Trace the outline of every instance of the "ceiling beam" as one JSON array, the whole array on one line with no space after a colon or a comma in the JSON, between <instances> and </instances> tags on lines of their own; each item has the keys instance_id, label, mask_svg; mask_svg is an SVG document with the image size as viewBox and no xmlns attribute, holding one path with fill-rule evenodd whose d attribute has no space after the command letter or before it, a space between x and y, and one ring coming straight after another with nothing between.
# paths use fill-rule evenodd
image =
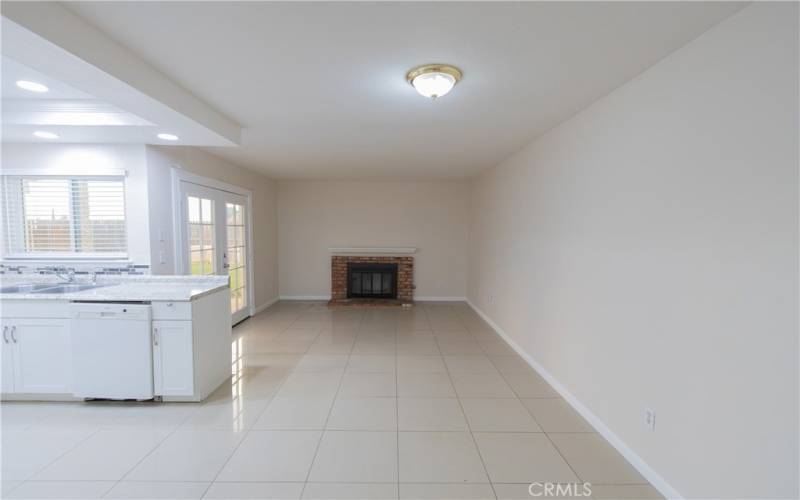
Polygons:
<instances>
[{"instance_id":1,"label":"ceiling beam","mask_svg":"<svg viewBox=\"0 0 800 500\"><path fill-rule=\"evenodd\" d=\"M22 32L19 27L23 28L44 39L51 44L138 91L141 109L130 109L131 103L136 107L137 99L129 97L127 103L114 102L114 95L103 95L104 86L94 84L94 89L87 89L97 97L107 100L156 123L164 123L162 119L169 111L176 112L217 136L217 145L239 146L241 139L241 126L199 99L154 68L127 48L118 43L62 5L52 2L27 2L5 1L0 8L3 18L3 53L30 64L32 57L48 67L35 69L44 69L52 73L68 73L68 66L52 59L43 57L48 48L34 47L29 35ZM158 102L162 106L154 106L142 97ZM68 78L68 74L54 75Z\"/></svg>"}]
</instances>

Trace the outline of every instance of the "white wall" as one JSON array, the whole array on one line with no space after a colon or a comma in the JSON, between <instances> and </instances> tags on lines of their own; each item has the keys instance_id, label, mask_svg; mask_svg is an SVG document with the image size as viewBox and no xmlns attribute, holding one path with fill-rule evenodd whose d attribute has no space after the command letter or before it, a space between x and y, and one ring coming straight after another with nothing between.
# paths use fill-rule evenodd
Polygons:
<instances>
[{"instance_id":1,"label":"white wall","mask_svg":"<svg viewBox=\"0 0 800 500\"><path fill-rule=\"evenodd\" d=\"M415 297L464 297L466 292L466 247L468 227L469 185L464 181L280 181L278 185L280 296L330 296L330 247L381 247L402 246L419 247L415 257Z\"/></svg>"},{"instance_id":2,"label":"white wall","mask_svg":"<svg viewBox=\"0 0 800 500\"><path fill-rule=\"evenodd\" d=\"M798 7L789 3L751 5L473 181L469 298L678 492L689 498L798 497ZM643 408L654 408L658 427L652 433L643 426Z\"/></svg>"},{"instance_id":3,"label":"white wall","mask_svg":"<svg viewBox=\"0 0 800 500\"><path fill-rule=\"evenodd\" d=\"M2 170L30 170L47 169L67 175L87 173L97 169L127 170L125 183L128 253L129 259L136 264L146 265L150 263L149 234L147 212L148 208L147 171L145 159L145 147L141 145L70 144L12 143L3 143L2 148Z\"/></svg>"},{"instance_id":4,"label":"white wall","mask_svg":"<svg viewBox=\"0 0 800 500\"><path fill-rule=\"evenodd\" d=\"M126 210L129 259L137 264L149 264L153 274L175 274L172 217L172 167L177 166L191 172L249 189L253 194L253 220L255 305L260 306L276 298L278 293L277 246L277 198L275 182L263 176L231 164L196 148L182 147L163 147L139 145L4 143L2 147L2 166L3 170L53 169L66 173L79 173L96 168L126 170ZM161 263L161 251L165 259Z\"/></svg>"},{"instance_id":5,"label":"white wall","mask_svg":"<svg viewBox=\"0 0 800 500\"><path fill-rule=\"evenodd\" d=\"M252 204L254 269L255 307L263 306L278 297L277 236L277 199L275 182L261 175L227 162L196 148L184 147L146 146L148 173L148 188L150 200L150 234L152 257L152 273L157 274L175 274L175 245L173 231L172 167L177 167L193 173L250 190L253 195ZM163 263L161 257L163 251Z\"/></svg>"}]
</instances>

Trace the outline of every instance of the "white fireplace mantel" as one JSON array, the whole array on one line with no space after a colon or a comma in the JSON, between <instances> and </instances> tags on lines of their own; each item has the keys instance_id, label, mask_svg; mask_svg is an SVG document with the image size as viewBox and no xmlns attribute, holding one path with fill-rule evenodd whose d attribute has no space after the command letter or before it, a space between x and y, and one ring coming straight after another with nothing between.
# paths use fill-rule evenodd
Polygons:
<instances>
[{"instance_id":1,"label":"white fireplace mantel","mask_svg":"<svg viewBox=\"0 0 800 500\"><path fill-rule=\"evenodd\" d=\"M388 255L411 254L416 253L418 247L329 247L329 249L332 254L346 255Z\"/></svg>"}]
</instances>

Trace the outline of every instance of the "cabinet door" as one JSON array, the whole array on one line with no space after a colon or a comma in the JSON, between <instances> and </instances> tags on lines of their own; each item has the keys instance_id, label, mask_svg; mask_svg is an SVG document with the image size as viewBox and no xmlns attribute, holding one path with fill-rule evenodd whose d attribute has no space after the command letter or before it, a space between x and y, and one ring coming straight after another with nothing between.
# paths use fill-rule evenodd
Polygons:
<instances>
[{"instance_id":1,"label":"cabinet door","mask_svg":"<svg viewBox=\"0 0 800 500\"><path fill-rule=\"evenodd\" d=\"M71 359L71 348L68 319L14 319L8 332L14 347L14 379L15 393L71 393L72 368Z\"/></svg>"},{"instance_id":2,"label":"cabinet door","mask_svg":"<svg viewBox=\"0 0 800 500\"><path fill-rule=\"evenodd\" d=\"M2 373L0 373L2 377L2 384L1 393L14 393L14 374L13 351L13 344L10 335L11 323L4 321L0 323L0 329L2 329L2 339L0 339L0 351L2 355Z\"/></svg>"},{"instance_id":3,"label":"cabinet door","mask_svg":"<svg viewBox=\"0 0 800 500\"><path fill-rule=\"evenodd\" d=\"M165 396L192 396L194 392L192 325L191 321L153 321L153 350L154 372L154 391L156 395Z\"/></svg>"}]
</instances>

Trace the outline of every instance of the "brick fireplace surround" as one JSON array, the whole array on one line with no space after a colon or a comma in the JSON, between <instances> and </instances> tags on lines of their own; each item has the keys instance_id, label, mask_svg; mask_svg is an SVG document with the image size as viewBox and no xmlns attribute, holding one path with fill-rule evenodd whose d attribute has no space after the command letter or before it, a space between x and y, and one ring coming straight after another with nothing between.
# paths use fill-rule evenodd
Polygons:
<instances>
[{"instance_id":1,"label":"brick fireplace surround","mask_svg":"<svg viewBox=\"0 0 800 500\"><path fill-rule=\"evenodd\" d=\"M347 263L396 263L398 268L397 277L397 300L408 303L413 302L413 264L413 256L348 256L334 255L331 261L331 301L340 301L347 300Z\"/></svg>"}]
</instances>

